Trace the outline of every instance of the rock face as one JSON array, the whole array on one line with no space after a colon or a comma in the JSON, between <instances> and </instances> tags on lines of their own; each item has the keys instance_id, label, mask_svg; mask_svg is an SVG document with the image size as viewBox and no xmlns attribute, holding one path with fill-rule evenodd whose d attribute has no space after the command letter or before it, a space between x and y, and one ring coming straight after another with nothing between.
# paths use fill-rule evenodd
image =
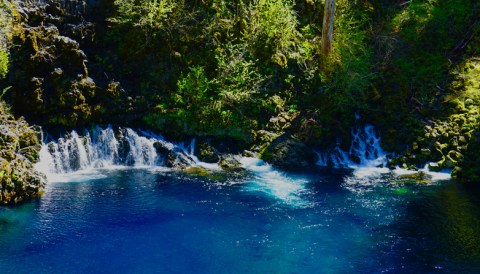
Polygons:
<instances>
[{"instance_id":1,"label":"rock face","mask_svg":"<svg viewBox=\"0 0 480 274\"><path fill-rule=\"evenodd\" d=\"M480 154L479 156L480 148L480 133L475 133L472 137L468 145L469 149L465 155L464 160L458 168L454 169L453 173L460 181L467 182L480 183Z\"/></svg>"},{"instance_id":2,"label":"rock face","mask_svg":"<svg viewBox=\"0 0 480 274\"><path fill-rule=\"evenodd\" d=\"M317 160L317 156L313 150L305 144L300 141L289 136L287 137L282 137L277 139L264 151L261 158L269 162L273 165L282 168L299 168L304 167L311 166L315 164Z\"/></svg>"},{"instance_id":3,"label":"rock face","mask_svg":"<svg viewBox=\"0 0 480 274\"><path fill-rule=\"evenodd\" d=\"M123 90L118 83L108 79L94 80L89 70L87 55L84 51L86 41L93 40L95 33L95 25L84 18L87 1L82 0L74 1L17 1L12 12L14 25L11 32L11 54L10 58L11 68L6 85L12 87L11 91L5 96L6 101L13 107L14 112L22 114L30 121L48 126L65 126L70 127L88 124L93 121L101 122L113 112L125 113L128 109Z\"/></svg>"},{"instance_id":4,"label":"rock face","mask_svg":"<svg viewBox=\"0 0 480 274\"><path fill-rule=\"evenodd\" d=\"M13 116L5 109L3 102L0 102L0 204L8 204L17 203L33 197L37 197L42 193L46 180L44 175L34 170L32 165L38 160L40 147L40 141L38 137L38 131L27 124L23 119L15 120Z\"/></svg>"}]
</instances>

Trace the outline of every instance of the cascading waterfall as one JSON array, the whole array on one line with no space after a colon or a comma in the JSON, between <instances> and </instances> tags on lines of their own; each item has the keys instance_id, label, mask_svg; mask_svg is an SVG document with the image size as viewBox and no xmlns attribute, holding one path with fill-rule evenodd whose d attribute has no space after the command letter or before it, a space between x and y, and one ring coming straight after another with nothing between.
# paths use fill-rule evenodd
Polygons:
<instances>
[{"instance_id":1,"label":"cascading waterfall","mask_svg":"<svg viewBox=\"0 0 480 274\"><path fill-rule=\"evenodd\" d=\"M53 174L66 173L93 168L100 168L120 165L125 166L135 166L139 167L162 165L166 154L171 152L186 162L194 162L188 154L192 154L194 150L194 142L189 146L177 145L167 142L160 136L141 131L143 137L130 128L120 128L117 133L110 127L103 129L97 126L91 133L87 131L81 136L75 131L69 133L55 141L44 143L40 152L40 160L36 166L37 170L41 171L47 174ZM158 148L163 149L164 154L158 152Z\"/></svg>"},{"instance_id":2,"label":"cascading waterfall","mask_svg":"<svg viewBox=\"0 0 480 274\"><path fill-rule=\"evenodd\" d=\"M187 165L202 164L194 154L195 140L186 146L182 143L175 144L165 141L162 136L140 130L139 134L130 128L120 128L117 132L110 127L103 129L97 126L91 132L86 131L80 136L75 130L56 140L43 145L40 152L40 161L36 166L38 170L48 174L68 173L91 168L100 168L114 166L154 166L163 165L166 157L165 151L174 153L177 160L186 163ZM332 166L337 168L367 166L372 167L384 165L386 161L386 154L380 146L380 139L371 125L367 125L363 128L359 128L352 132L352 142L348 152L337 147L328 152L318 153L319 159L316 165L325 166ZM218 168L216 164L205 166L213 169L213 165ZM158 153L160 147L164 153Z\"/></svg>"},{"instance_id":3,"label":"cascading waterfall","mask_svg":"<svg viewBox=\"0 0 480 274\"><path fill-rule=\"evenodd\" d=\"M371 167L382 166L386 164L386 154L380 146L380 137L375 132L373 126L368 124L363 128L358 128L354 131L352 131L352 141L348 152L343 150L338 147L329 152L317 153L319 159L316 165L323 166L332 166L337 168L354 167L364 166L365 167Z\"/></svg>"}]
</instances>

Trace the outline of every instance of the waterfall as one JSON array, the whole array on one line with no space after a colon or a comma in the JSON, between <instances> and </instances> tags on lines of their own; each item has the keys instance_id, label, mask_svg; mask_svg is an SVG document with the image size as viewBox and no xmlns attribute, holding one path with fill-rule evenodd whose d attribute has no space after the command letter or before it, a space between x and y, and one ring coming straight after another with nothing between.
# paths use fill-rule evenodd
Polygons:
<instances>
[{"instance_id":1,"label":"waterfall","mask_svg":"<svg viewBox=\"0 0 480 274\"><path fill-rule=\"evenodd\" d=\"M186 148L182 145L175 145L164 140L161 136L146 132L139 131L141 135L129 128L120 128L114 131L111 126L104 129L97 127L90 132L86 131L81 136L74 130L57 139L43 144L40 151L40 161L36 165L36 169L47 174L55 174L68 173L93 168L102 168L114 166L129 166L144 167L160 165L164 164L166 158L170 156L173 161L182 161L187 164L193 164L193 160L188 156L194 152L194 141Z\"/></svg>"},{"instance_id":2,"label":"waterfall","mask_svg":"<svg viewBox=\"0 0 480 274\"><path fill-rule=\"evenodd\" d=\"M354 167L371 167L382 166L386 164L386 154L380 146L380 137L375 132L373 126L367 124L364 128L358 128L352 132L352 141L348 152L343 150L337 146L333 150L326 152L317 152L318 158L317 165L322 166L332 166L337 168Z\"/></svg>"}]
</instances>

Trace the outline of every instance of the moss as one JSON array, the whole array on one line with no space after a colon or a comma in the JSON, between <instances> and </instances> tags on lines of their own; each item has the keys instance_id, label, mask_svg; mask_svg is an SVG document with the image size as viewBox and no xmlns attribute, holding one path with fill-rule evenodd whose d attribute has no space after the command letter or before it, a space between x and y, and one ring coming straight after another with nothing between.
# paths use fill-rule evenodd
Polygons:
<instances>
[{"instance_id":1,"label":"moss","mask_svg":"<svg viewBox=\"0 0 480 274\"><path fill-rule=\"evenodd\" d=\"M45 176L33 170L33 164L38 161L38 155L40 148L39 134L35 127L30 127L23 119L15 120L5 107L3 102L0 102L0 122L2 125L0 132L2 142L0 142L0 204L17 203L27 199L41 195L45 182Z\"/></svg>"},{"instance_id":2,"label":"moss","mask_svg":"<svg viewBox=\"0 0 480 274\"><path fill-rule=\"evenodd\" d=\"M444 108L443 112L445 116L430 122L430 124L426 125L422 134L418 139L422 141L413 143L410 151L405 152L407 163L413 163L418 166L422 166L427 162L435 162L430 165L430 169L437 171L446 168L455 170L455 177L460 178L465 181L473 181L478 180L476 173L478 171L472 163L476 163L476 159L471 149L475 149L475 139L478 134L480 126L480 121L478 118L479 102L480 94L478 90L479 85L478 78L480 70L480 60L476 58L472 58L460 64L452 73L453 80L449 86L449 90L444 99Z\"/></svg>"}]
</instances>

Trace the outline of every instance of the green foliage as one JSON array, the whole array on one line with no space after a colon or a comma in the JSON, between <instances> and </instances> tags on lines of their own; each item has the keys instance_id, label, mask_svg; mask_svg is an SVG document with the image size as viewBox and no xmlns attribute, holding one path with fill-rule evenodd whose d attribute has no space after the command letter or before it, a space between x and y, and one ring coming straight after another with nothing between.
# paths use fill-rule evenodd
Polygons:
<instances>
[{"instance_id":1,"label":"green foliage","mask_svg":"<svg viewBox=\"0 0 480 274\"><path fill-rule=\"evenodd\" d=\"M444 86L449 80L448 73L452 63L449 59L451 55L457 54L462 45L462 40L467 41L471 25L478 13L480 2L473 0L464 1L452 0L441 1L437 0L422 1L414 0L404 9L394 16L391 25L392 32L403 42L403 47L394 57L394 65L404 74L404 78L409 80L409 84L421 104L430 104L435 101L437 85Z\"/></svg>"},{"instance_id":2,"label":"green foliage","mask_svg":"<svg viewBox=\"0 0 480 274\"><path fill-rule=\"evenodd\" d=\"M214 83L208 79L203 68L199 66L196 66L191 68L188 74L180 78L178 82L178 91L173 94L173 100L176 107L176 115L178 119L184 123L184 128L189 132L205 132L210 133L218 129L223 129L232 124L232 112L222 108L222 102L217 97L213 89Z\"/></svg>"},{"instance_id":3,"label":"green foliage","mask_svg":"<svg viewBox=\"0 0 480 274\"><path fill-rule=\"evenodd\" d=\"M0 79L4 78L8 71L9 64L8 47L7 48L8 40L8 36L10 35L12 20L11 10L12 8L12 4L6 1L2 1L0 4Z\"/></svg>"},{"instance_id":4,"label":"green foliage","mask_svg":"<svg viewBox=\"0 0 480 274\"><path fill-rule=\"evenodd\" d=\"M461 64L454 70L454 74L455 80L450 84L449 89L450 93L445 97L445 102L447 102L458 99L466 100L467 99L476 100L480 100L480 58L470 58Z\"/></svg>"},{"instance_id":5,"label":"green foliage","mask_svg":"<svg viewBox=\"0 0 480 274\"><path fill-rule=\"evenodd\" d=\"M210 81L203 67L197 66L192 67L187 75L180 78L177 84L179 90L171 95L176 108L176 115L178 119L184 122L189 131L197 131L211 134L219 129L230 129L236 132L241 131L247 132L257 123L249 117L259 113L261 100L256 99L260 92L264 80L255 68L254 63L244 58L244 49L234 46L230 46L224 51L220 52L217 56L218 67L214 76Z\"/></svg>"},{"instance_id":6,"label":"green foliage","mask_svg":"<svg viewBox=\"0 0 480 274\"><path fill-rule=\"evenodd\" d=\"M298 25L297 17L293 8L294 2L290 0L256 0L246 7L246 15L243 21L245 28L242 34L247 45L258 55L264 52L270 55L271 60L283 67L287 65L287 58L294 57L297 55L296 48L297 41L300 35L297 29Z\"/></svg>"},{"instance_id":7,"label":"green foliage","mask_svg":"<svg viewBox=\"0 0 480 274\"><path fill-rule=\"evenodd\" d=\"M114 2L118 9L118 16L113 19L114 22L132 24L143 29L154 30L172 29L179 17L183 8L184 3L183 0L177 1L179 0L116 0Z\"/></svg>"},{"instance_id":8,"label":"green foliage","mask_svg":"<svg viewBox=\"0 0 480 274\"><path fill-rule=\"evenodd\" d=\"M245 48L240 45L227 45L226 49L219 52L216 57L218 66L217 69L216 84L219 89L219 94L224 104L232 106L238 105L238 107L242 107L242 104L247 104L252 101L254 96L258 96L262 91L262 85L266 79L258 72L255 62L246 58L247 53Z\"/></svg>"},{"instance_id":9,"label":"green foliage","mask_svg":"<svg viewBox=\"0 0 480 274\"><path fill-rule=\"evenodd\" d=\"M352 116L352 109L357 111L366 109L368 101L365 97L371 86L376 75L373 69L372 61L373 51L370 42L369 33L371 26L371 22L369 14L370 6L364 6L354 1L343 1L341 0L337 3L333 44L333 50L326 65L323 74L324 89L335 112L341 112L346 116Z\"/></svg>"},{"instance_id":10,"label":"green foliage","mask_svg":"<svg viewBox=\"0 0 480 274\"><path fill-rule=\"evenodd\" d=\"M191 68L189 73L185 77L181 77L177 84L178 88L178 93L174 94L174 103L181 105L185 105L188 109L191 107L199 107L208 101L208 93L211 92L211 87L212 83L208 79L203 68L199 66Z\"/></svg>"},{"instance_id":11,"label":"green foliage","mask_svg":"<svg viewBox=\"0 0 480 274\"><path fill-rule=\"evenodd\" d=\"M8 71L9 62L8 57L8 52L5 50L0 49L0 79L4 78L6 75Z\"/></svg>"}]
</instances>

